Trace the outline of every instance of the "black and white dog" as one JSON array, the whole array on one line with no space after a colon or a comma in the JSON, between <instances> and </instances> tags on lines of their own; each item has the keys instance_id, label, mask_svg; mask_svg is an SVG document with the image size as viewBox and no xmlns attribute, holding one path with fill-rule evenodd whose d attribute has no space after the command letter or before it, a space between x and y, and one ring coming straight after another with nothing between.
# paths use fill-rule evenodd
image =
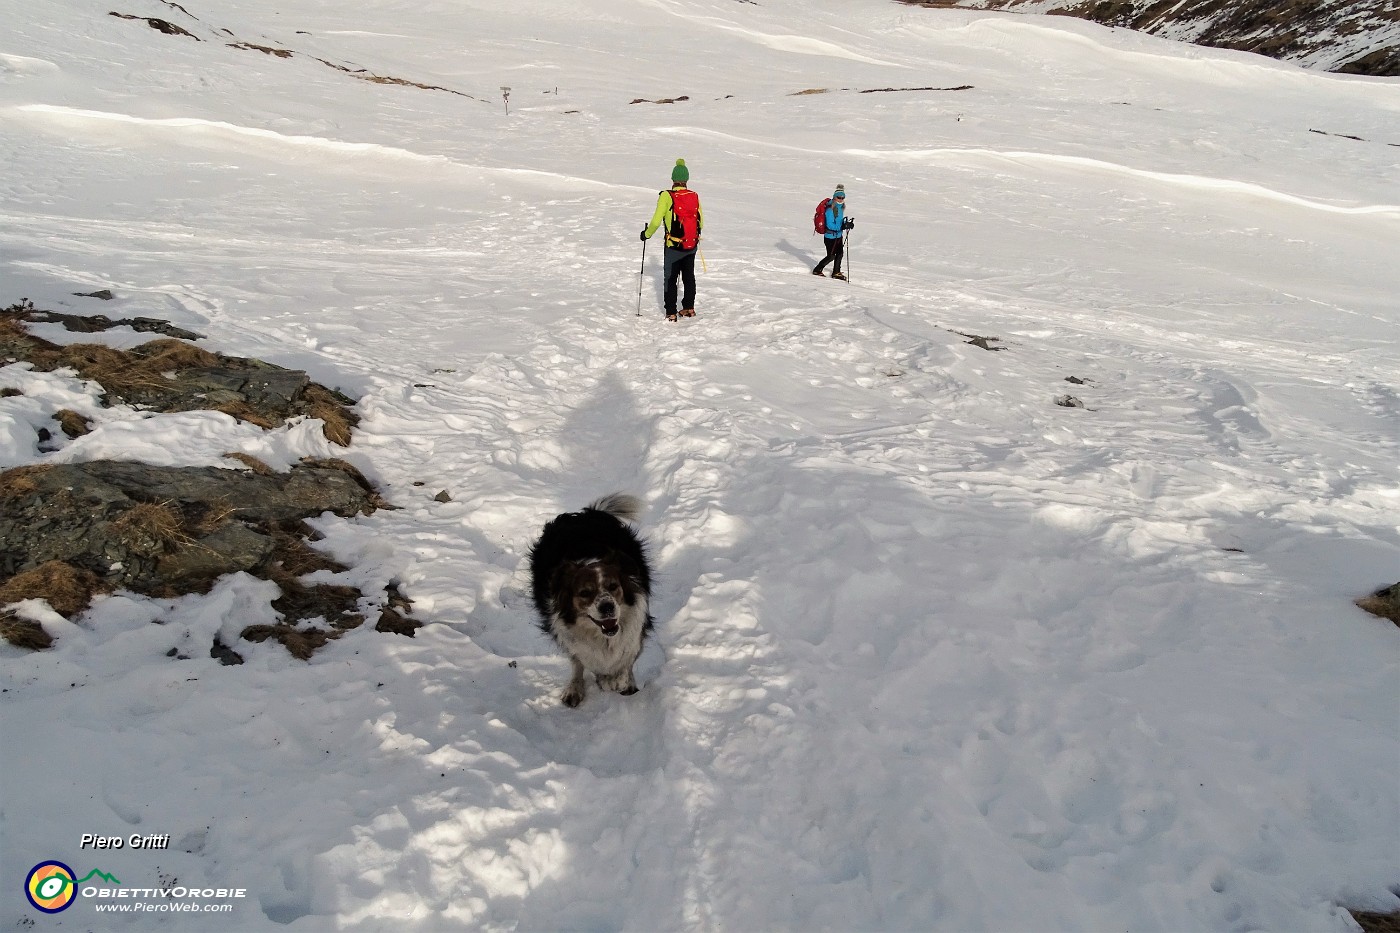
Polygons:
<instances>
[{"instance_id":1,"label":"black and white dog","mask_svg":"<svg viewBox=\"0 0 1400 933\"><path fill-rule=\"evenodd\" d=\"M626 522L635 522L644 507L637 497L616 493L599 499L581 511L561 514L546 524L530 552L533 599L539 614L539 624L571 658L573 676L561 699L566 706L577 707L585 697L587 672L595 675L600 688L630 695L638 692L632 670L654 621L649 613L650 571L645 546Z\"/></svg>"}]
</instances>

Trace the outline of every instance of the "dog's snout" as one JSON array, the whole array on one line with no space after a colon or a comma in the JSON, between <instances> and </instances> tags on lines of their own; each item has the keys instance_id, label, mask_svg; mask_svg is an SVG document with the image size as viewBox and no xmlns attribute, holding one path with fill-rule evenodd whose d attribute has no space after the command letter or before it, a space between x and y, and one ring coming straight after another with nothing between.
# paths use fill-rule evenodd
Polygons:
<instances>
[{"instance_id":1,"label":"dog's snout","mask_svg":"<svg viewBox=\"0 0 1400 933\"><path fill-rule=\"evenodd\" d=\"M606 619L612 619L616 617L617 613L617 606L616 602L610 599L603 599L598 604L598 610L602 617Z\"/></svg>"}]
</instances>

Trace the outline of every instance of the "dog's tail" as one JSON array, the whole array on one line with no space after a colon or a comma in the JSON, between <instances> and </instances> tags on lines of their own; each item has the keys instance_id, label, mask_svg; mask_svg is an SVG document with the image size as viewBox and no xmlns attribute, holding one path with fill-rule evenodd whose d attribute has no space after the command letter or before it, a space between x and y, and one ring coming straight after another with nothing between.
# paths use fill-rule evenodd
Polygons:
<instances>
[{"instance_id":1,"label":"dog's tail","mask_svg":"<svg viewBox=\"0 0 1400 933\"><path fill-rule=\"evenodd\" d=\"M623 493L615 493L602 497L590 504L587 508L602 511L619 519L635 523L644 510L644 504L642 500L635 496Z\"/></svg>"}]
</instances>

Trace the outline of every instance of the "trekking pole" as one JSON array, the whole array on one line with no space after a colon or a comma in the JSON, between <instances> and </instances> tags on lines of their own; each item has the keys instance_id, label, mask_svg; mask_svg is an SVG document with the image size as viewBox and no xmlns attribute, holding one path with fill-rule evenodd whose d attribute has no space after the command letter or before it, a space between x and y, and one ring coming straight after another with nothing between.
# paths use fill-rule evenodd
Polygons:
<instances>
[{"instance_id":1,"label":"trekking pole","mask_svg":"<svg viewBox=\"0 0 1400 933\"><path fill-rule=\"evenodd\" d=\"M847 272L847 281L850 281L852 265L850 256L849 241L849 230L844 234L845 240L844 248Z\"/></svg>"},{"instance_id":2,"label":"trekking pole","mask_svg":"<svg viewBox=\"0 0 1400 933\"><path fill-rule=\"evenodd\" d=\"M641 309L642 294L645 265L645 255L647 242L644 238L643 243L641 266L639 273L637 316L642 316Z\"/></svg>"}]
</instances>

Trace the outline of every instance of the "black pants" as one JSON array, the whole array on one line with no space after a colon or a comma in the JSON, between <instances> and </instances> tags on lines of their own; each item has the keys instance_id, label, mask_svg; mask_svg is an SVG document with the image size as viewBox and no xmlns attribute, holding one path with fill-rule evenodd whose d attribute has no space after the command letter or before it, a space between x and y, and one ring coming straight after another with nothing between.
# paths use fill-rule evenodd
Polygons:
<instances>
[{"instance_id":1,"label":"black pants","mask_svg":"<svg viewBox=\"0 0 1400 933\"><path fill-rule=\"evenodd\" d=\"M684 288L683 299L680 308L687 310L694 309L696 290L694 269L697 249L685 250L678 247L666 246L664 253L664 306L667 314L677 314L678 277Z\"/></svg>"},{"instance_id":2,"label":"black pants","mask_svg":"<svg viewBox=\"0 0 1400 933\"><path fill-rule=\"evenodd\" d=\"M843 237L825 237L826 256L816 267L814 271L822 272L828 263L833 263L833 273L840 273L844 250Z\"/></svg>"}]
</instances>

